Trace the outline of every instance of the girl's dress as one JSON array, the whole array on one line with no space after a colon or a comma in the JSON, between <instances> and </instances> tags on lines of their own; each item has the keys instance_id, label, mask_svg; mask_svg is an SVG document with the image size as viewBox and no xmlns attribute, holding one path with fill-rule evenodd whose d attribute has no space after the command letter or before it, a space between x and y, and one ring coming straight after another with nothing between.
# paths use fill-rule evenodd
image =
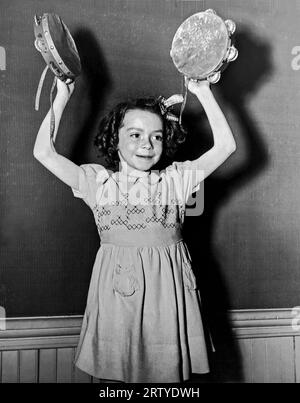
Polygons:
<instances>
[{"instance_id":1,"label":"girl's dress","mask_svg":"<svg viewBox=\"0 0 300 403\"><path fill-rule=\"evenodd\" d=\"M175 162L162 172L145 172L134 170L129 175L123 165L121 172L111 173L102 166L95 164L82 165L79 183L79 190L72 189L75 196L83 199L93 211L101 242L94 264L75 362L77 367L95 377L130 382L180 382L189 378L192 373L209 373L207 353L200 311L200 298L194 275L192 271L190 255L181 235L186 203L190 195L199 189L203 176L196 168L196 161Z\"/></svg>"}]
</instances>

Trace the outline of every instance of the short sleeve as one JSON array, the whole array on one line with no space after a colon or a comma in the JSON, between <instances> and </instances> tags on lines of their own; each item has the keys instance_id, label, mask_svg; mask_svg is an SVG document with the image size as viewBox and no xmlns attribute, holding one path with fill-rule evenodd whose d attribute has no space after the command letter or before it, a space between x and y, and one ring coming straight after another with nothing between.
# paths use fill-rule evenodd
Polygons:
<instances>
[{"instance_id":1,"label":"short sleeve","mask_svg":"<svg viewBox=\"0 0 300 403\"><path fill-rule=\"evenodd\" d=\"M186 203L191 195L196 192L200 190L201 183L204 179L204 172L197 167L197 160L193 161L188 160L183 162L175 162L168 168L174 169L180 177L181 189L183 199Z\"/></svg>"},{"instance_id":2,"label":"short sleeve","mask_svg":"<svg viewBox=\"0 0 300 403\"><path fill-rule=\"evenodd\" d=\"M109 176L107 171L102 165L94 164L85 164L80 166L79 181L79 188L77 189L72 188L73 193L75 197L83 199L89 207L93 208L96 203L96 194L99 188L105 181Z\"/></svg>"}]
</instances>

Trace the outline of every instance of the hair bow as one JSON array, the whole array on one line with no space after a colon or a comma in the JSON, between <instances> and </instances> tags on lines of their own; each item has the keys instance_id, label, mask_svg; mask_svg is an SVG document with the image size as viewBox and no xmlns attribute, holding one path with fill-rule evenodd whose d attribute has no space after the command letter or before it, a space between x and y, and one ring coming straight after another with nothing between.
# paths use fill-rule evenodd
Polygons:
<instances>
[{"instance_id":1,"label":"hair bow","mask_svg":"<svg viewBox=\"0 0 300 403\"><path fill-rule=\"evenodd\" d=\"M170 108L174 105L179 103L183 103L184 99L184 97L180 94L176 94L166 99L162 96L158 96L158 102L161 112L162 115L166 117L167 120L171 120L177 122L179 121L179 118L174 114L169 111L169 107Z\"/></svg>"}]
</instances>

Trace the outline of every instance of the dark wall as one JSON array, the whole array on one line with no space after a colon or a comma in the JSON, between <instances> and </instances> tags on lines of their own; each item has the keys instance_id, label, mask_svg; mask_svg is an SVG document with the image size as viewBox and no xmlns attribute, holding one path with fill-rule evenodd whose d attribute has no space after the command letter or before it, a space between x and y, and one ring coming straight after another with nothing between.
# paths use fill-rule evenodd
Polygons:
<instances>
[{"instance_id":1,"label":"dark wall","mask_svg":"<svg viewBox=\"0 0 300 403\"><path fill-rule=\"evenodd\" d=\"M99 241L91 212L82 201L73 198L70 189L45 170L31 155L36 134L49 105L49 94L52 78L49 73L43 90L39 112L34 111L35 93L44 62L33 46L33 17L35 13L54 12L61 16L74 36L83 64L83 73L76 83L76 89L63 117L57 141L57 150L77 163L100 162L92 144L99 119L111 106L129 96L164 94L168 96L182 91L182 81L169 56L171 42L178 25L190 15L207 8L213 8L224 18L232 18L237 24L236 45L241 53L238 60L225 71L220 82L213 90L233 129L238 147L234 156L204 183L205 207L202 217L187 217L185 232L191 250L204 300L211 308L273 308L299 305L300 274L299 267L300 198L298 172L300 167L299 128L300 124L299 99L300 62L298 58L300 6L298 0L290 0L287 8L285 2L273 0L248 1L244 0L197 1L157 0L45 1L25 0L0 0L0 128L0 305L5 307L8 316L62 315L83 313L92 267ZM211 146L211 135L197 102L190 95L184 119L190 131L188 140L178 159L197 157Z\"/></svg>"}]
</instances>

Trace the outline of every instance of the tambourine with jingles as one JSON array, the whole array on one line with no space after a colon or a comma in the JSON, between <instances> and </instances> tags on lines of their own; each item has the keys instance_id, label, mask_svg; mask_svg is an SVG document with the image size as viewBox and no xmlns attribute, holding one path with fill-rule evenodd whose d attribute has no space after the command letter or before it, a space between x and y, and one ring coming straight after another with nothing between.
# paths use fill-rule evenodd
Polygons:
<instances>
[{"instance_id":1,"label":"tambourine with jingles","mask_svg":"<svg viewBox=\"0 0 300 403\"><path fill-rule=\"evenodd\" d=\"M41 76L37 91L35 105L35 109L39 110L39 100L44 80L49 68L55 75L50 94L51 109L52 113L51 120L51 127L50 131L53 135L54 127L54 119L52 105L52 95L56 82L57 78L69 85L74 79L81 74L81 61L74 41L69 30L61 18L57 14L51 13L45 13L41 16L34 16L34 30L35 40L34 44L36 48L41 54L47 65L44 70Z\"/></svg>"},{"instance_id":2,"label":"tambourine with jingles","mask_svg":"<svg viewBox=\"0 0 300 403\"><path fill-rule=\"evenodd\" d=\"M55 75L64 82L72 82L81 73L81 67L80 58L74 41L66 25L58 15L51 13L44 13L41 17L35 16L34 20L35 47L42 55L45 61Z\"/></svg>"},{"instance_id":3,"label":"tambourine with jingles","mask_svg":"<svg viewBox=\"0 0 300 403\"><path fill-rule=\"evenodd\" d=\"M174 64L178 71L188 78L194 80L202 80L206 79L212 83L218 82L220 78L222 69L224 69L228 63L234 61L238 56L238 52L232 43L231 37L235 31L236 27L235 23L231 20L224 21L218 16L214 10L210 9L203 12L196 13L185 20L176 31L172 43L170 54Z\"/></svg>"}]
</instances>

